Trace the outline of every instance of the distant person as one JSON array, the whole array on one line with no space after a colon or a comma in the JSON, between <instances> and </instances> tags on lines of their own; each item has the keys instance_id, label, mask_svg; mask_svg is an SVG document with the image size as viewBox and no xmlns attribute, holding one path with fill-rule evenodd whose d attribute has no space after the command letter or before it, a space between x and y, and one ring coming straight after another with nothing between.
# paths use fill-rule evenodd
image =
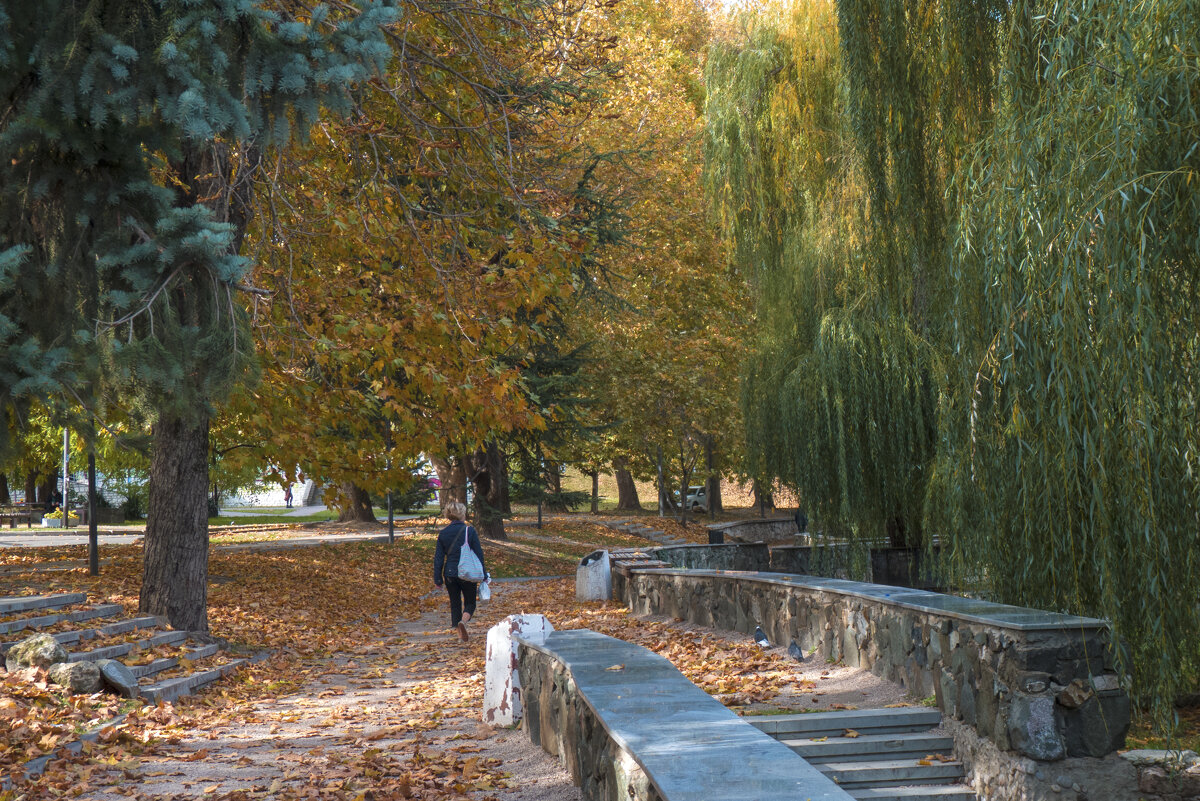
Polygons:
<instances>
[{"instance_id":1,"label":"distant person","mask_svg":"<svg viewBox=\"0 0 1200 801\"><path fill-rule=\"evenodd\" d=\"M292 508L293 504L293 494L292 489L290 483L285 490L285 502L286 508Z\"/></svg>"},{"instance_id":2,"label":"distant person","mask_svg":"<svg viewBox=\"0 0 1200 801\"><path fill-rule=\"evenodd\" d=\"M444 585L449 596L451 627L456 628L461 641L466 642L469 638L465 623L471 619L476 610L478 582L458 579L458 567L462 548L465 542L484 565L484 558L478 535L474 528L465 523L466 507L462 502L452 501L445 506L445 513L451 523L439 532L434 560L434 583L439 589Z\"/></svg>"},{"instance_id":3,"label":"distant person","mask_svg":"<svg viewBox=\"0 0 1200 801\"><path fill-rule=\"evenodd\" d=\"M806 533L808 526L808 520L806 514L803 509L798 509L794 517L797 527L797 533Z\"/></svg>"}]
</instances>

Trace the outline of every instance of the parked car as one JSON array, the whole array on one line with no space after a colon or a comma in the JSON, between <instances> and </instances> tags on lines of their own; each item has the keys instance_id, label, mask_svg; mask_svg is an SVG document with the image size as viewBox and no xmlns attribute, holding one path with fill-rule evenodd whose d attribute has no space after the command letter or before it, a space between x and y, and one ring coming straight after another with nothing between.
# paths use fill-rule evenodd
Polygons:
<instances>
[{"instance_id":1,"label":"parked car","mask_svg":"<svg viewBox=\"0 0 1200 801\"><path fill-rule=\"evenodd\" d=\"M706 486L692 486L688 488L687 503L687 508L692 511L707 511L708 505L706 490Z\"/></svg>"}]
</instances>

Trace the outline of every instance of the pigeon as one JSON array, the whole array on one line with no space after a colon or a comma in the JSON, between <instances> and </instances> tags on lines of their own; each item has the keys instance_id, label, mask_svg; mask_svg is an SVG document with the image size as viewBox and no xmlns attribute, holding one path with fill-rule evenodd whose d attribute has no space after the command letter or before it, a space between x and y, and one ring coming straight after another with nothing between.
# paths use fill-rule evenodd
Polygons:
<instances>
[{"instance_id":1,"label":"pigeon","mask_svg":"<svg viewBox=\"0 0 1200 801\"><path fill-rule=\"evenodd\" d=\"M799 662L803 662L805 658L801 649L793 639L790 643L788 649L788 654Z\"/></svg>"},{"instance_id":2,"label":"pigeon","mask_svg":"<svg viewBox=\"0 0 1200 801\"><path fill-rule=\"evenodd\" d=\"M770 648L770 643L767 637L761 628L757 626L754 635L756 644L763 648Z\"/></svg>"}]
</instances>

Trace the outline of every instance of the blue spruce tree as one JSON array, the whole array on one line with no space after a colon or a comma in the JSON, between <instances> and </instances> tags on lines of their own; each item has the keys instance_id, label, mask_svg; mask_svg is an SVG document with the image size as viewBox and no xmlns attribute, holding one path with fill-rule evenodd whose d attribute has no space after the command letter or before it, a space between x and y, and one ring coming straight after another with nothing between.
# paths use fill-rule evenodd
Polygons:
<instances>
[{"instance_id":1,"label":"blue spruce tree","mask_svg":"<svg viewBox=\"0 0 1200 801\"><path fill-rule=\"evenodd\" d=\"M383 27L396 14L389 1L358 0L352 13L331 13L327 7L228 0L47 0L0 4L0 93L8 100L0 114L0 413L15 416L32 399L64 398L87 407L105 394L152 413L154 435L141 610L166 616L176 628L206 631L208 425L213 403L251 373L252 343L237 294L253 290L243 284L248 263L239 255L261 153L307 131L323 107L346 108L351 87L383 69L390 54Z\"/></svg>"}]
</instances>

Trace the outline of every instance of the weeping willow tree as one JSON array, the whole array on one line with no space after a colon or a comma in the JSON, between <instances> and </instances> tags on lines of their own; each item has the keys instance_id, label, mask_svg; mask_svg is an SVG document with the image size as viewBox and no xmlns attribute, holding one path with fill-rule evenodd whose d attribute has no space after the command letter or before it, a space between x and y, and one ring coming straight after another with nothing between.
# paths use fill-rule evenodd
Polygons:
<instances>
[{"instance_id":1,"label":"weeping willow tree","mask_svg":"<svg viewBox=\"0 0 1200 801\"><path fill-rule=\"evenodd\" d=\"M750 472L791 485L820 519L822 529L872 541L885 534L894 545L922 543L922 501L935 448L942 333L935 315L948 259L946 178L986 123L997 24L1004 12L993 3L907 2L900 0L818 0L793 11L768 11L746 22L744 42L716 46L709 58L706 151L708 189L735 262L756 288L757 349L744 374L743 395Z\"/></svg>"},{"instance_id":2,"label":"weeping willow tree","mask_svg":"<svg viewBox=\"0 0 1200 801\"><path fill-rule=\"evenodd\" d=\"M1200 583L1200 430L1196 410L1200 339L1200 58L1200 1L1184 0L1052 3L1015 3L1003 50L994 127L957 183L964 203L951 263L955 354L928 514L949 545L960 574L982 575L997 599L1109 617L1126 643L1136 692L1153 701L1161 723L1169 720L1175 695L1196 687L1200 623L1196 591Z\"/></svg>"}]
</instances>

